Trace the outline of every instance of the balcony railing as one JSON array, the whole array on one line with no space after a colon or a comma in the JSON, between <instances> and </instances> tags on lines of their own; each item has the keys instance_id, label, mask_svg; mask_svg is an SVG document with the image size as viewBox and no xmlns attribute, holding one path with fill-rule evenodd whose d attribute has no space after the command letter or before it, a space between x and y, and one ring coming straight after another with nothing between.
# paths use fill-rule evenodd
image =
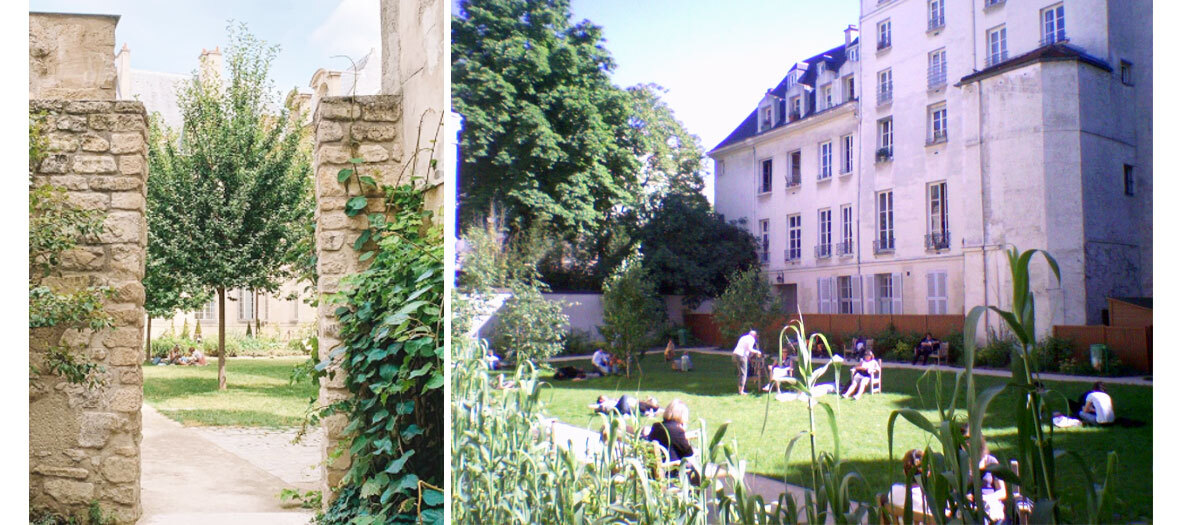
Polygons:
<instances>
[{"instance_id":1,"label":"balcony railing","mask_svg":"<svg viewBox=\"0 0 1180 525\"><path fill-rule=\"evenodd\" d=\"M893 93L891 85L888 89L879 89L877 92L877 104L882 105L891 102Z\"/></svg>"},{"instance_id":2,"label":"balcony railing","mask_svg":"<svg viewBox=\"0 0 1180 525\"><path fill-rule=\"evenodd\" d=\"M832 171L830 166L826 169L822 169L817 175L817 180L822 181L830 179L832 176Z\"/></svg>"},{"instance_id":3,"label":"balcony railing","mask_svg":"<svg viewBox=\"0 0 1180 525\"><path fill-rule=\"evenodd\" d=\"M758 250L758 257L760 264L769 264L769 253L766 251Z\"/></svg>"},{"instance_id":4,"label":"balcony railing","mask_svg":"<svg viewBox=\"0 0 1180 525\"><path fill-rule=\"evenodd\" d=\"M888 236L878 236L878 238L874 240L873 244L874 254L893 253L895 246L894 238L891 234Z\"/></svg>"},{"instance_id":5,"label":"balcony railing","mask_svg":"<svg viewBox=\"0 0 1180 525\"><path fill-rule=\"evenodd\" d=\"M935 251L946 250L950 248L950 231L943 231L941 232L934 232L925 235L925 243L926 249Z\"/></svg>"},{"instance_id":6,"label":"balcony railing","mask_svg":"<svg viewBox=\"0 0 1180 525\"><path fill-rule=\"evenodd\" d=\"M930 68L928 71L928 89L933 90L943 88L946 84L947 71L945 65L942 66L935 68Z\"/></svg>"},{"instance_id":7,"label":"balcony railing","mask_svg":"<svg viewBox=\"0 0 1180 525\"><path fill-rule=\"evenodd\" d=\"M947 133L946 129L939 129L933 131L931 138L927 141L927 145L931 145L947 141Z\"/></svg>"},{"instance_id":8,"label":"balcony railing","mask_svg":"<svg viewBox=\"0 0 1180 525\"><path fill-rule=\"evenodd\" d=\"M879 51L887 49L891 47L891 39L882 39L877 42L877 50Z\"/></svg>"},{"instance_id":9,"label":"balcony railing","mask_svg":"<svg viewBox=\"0 0 1180 525\"><path fill-rule=\"evenodd\" d=\"M931 31L945 27L945 16L940 16L936 18L933 17L928 20L928 31Z\"/></svg>"},{"instance_id":10,"label":"balcony railing","mask_svg":"<svg viewBox=\"0 0 1180 525\"><path fill-rule=\"evenodd\" d=\"M832 253L832 244L820 244L815 247L815 257L818 259L826 259L831 257Z\"/></svg>"},{"instance_id":11,"label":"balcony railing","mask_svg":"<svg viewBox=\"0 0 1180 525\"><path fill-rule=\"evenodd\" d=\"M1064 30L1060 30L1044 35L1040 41L1040 45L1041 47L1068 42L1069 40Z\"/></svg>"},{"instance_id":12,"label":"balcony railing","mask_svg":"<svg viewBox=\"0 0 1180 525\"><path fill-rule=\"evenodd\" d=\"M786 188L792 188L797 187L801 185L801 172L797 170L792 170L792 173L789 174L786 179Z\"/></svg>"},{"instance_id":13,"label":"balcony railing","mask_svg":"<svg viewBox=\"0 0 1180 525\"><path fill-rule=\"evenodd\" d=\"M784 262L797 262L801 260L801 248L795 248L791 249L784 250Z\"/></svg>"},{"instance_id":14,"label":"balcony railing","mask_svg":"<svg viewBox=\"0 0 1180 525\"><path fill-rule=\"evenodd\" d=\"M989 7L993 7L1000 6L1004 4L1006 0L984 0L984 6L985 8Z\"/></svg>"},{"instance_id":15,"label":"balcony railing","mask_svg":"<svg viewBox=\"0 0 1180 525\"><path fill-rule=\"evenodd\" d=\"M1008 60L1008 53L1006 49L1000 53L988 54L985 61L985 67L990 67L998 64Z\"/></svg>"},{"instance_id":16,"label":"balcony railing","mask_svg":"<svg viewBox=\"0 0 1180 525\"><path fill-rule=\"evenodd\" d=\"M881 163L891 161L893 157L893 150L891 146L889 147L883 147L879 148L876 152L875 157L877 163Z\"/></svg>"},{"instance_id":17,"label":"balcony railing","mask_svg":"<svg viewBox=\"0 0 1180 525\"><path fill-rule=\"evenodd\" d=\"M836 253L839 257L844 257L853 255L853 241L844 241L842 242L836 243L835 247Z\"/></svg>"}]
</instances>

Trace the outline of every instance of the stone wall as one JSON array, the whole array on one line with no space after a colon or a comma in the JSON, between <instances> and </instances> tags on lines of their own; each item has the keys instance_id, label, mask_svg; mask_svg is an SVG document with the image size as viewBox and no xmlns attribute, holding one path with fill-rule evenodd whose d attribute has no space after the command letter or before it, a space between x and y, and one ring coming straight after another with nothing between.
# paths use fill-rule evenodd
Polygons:
<instances>
[{"instance_id":1,"label":"stone wall","mask_svg":"<svg viewBox=\"0 0 1180 525\"><path fill-rule=\"evenodd\" d=\"M358 157L365 159L357 174L371 176L382 184L397 184L404 155L398 125L402 114L400 98L391 94L353 97L326 97L320 100L313 118L315 141L313 163L317 203L316 222L319 305L319 346L323 356L340 344L338 333L339 324L332 313L336 307L323 298L338 291L341 278L364 269L352 245L368 224L364 214L349 218L344 210L348 198L361 193L355 178L347 190L338 180L337 173L350 165L348 159ZM324 482L325 506L330 501L332 491L351 464L346 451L338 459L325 463ZM322 379L319 399L324 406L349 396L344 386L344 375L333 365L334 377ZM345 415L336 415L323 420L325 460L336 446L347 423ZM383 201L379 198L369 200L369 211L382 211ZM370 197L379 197L381 193L371 188L366 189Z\"/></svg>"},{"instance_id":2,"label":"stone wall","mask_svg":"<svg viewBox=\"0 0 1180 525\"><path fill-rule=\"evenodd\" d=\"M46 280L46 284L59 290L95 285L111 287L114 293L104 309L114 318L115 327L100 332L42 329L30 333L30 361L35 364L48 344L57 341L87 349L91 358L105 367L104 386L92 389L66 383L53 376L45 376L30 386L30 506L47 507L63 512L83 513L93 500L121 523L134 523L140 516L140 459L142 384L141 364L144 290L142 284L147 234L144 213L146 190L146 124L144 107L140 102L32 100L30 111L47 113L45 129L49 152L34 176L34 184L53 184L65 188L72 203L106 212L106 231L63 255L60 274Z\"/></svg>"},{"instance_id":3,"label":"stone wall","mask_svg":"<svg viewBox=\"0 0 1180 525\"><path fill-rule=\"evenodd\" d=\"M120 17L111 15L90 15L47 13L29 13L29 99L115 100L116 95L116 70L112 56L115 40L115 27Z\"/></svg>"}]
</instances>

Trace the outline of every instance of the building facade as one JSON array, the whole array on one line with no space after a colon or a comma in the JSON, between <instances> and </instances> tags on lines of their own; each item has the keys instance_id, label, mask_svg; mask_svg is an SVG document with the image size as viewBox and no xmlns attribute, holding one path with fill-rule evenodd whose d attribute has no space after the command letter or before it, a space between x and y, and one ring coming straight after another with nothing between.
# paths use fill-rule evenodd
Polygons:
<instances>
[{"instance_id":1,"label":"building facade","mask_svg":"<svg viewBox=\"0 0 1180 525\"><path fill-rule=\"evenodd\" d=\"M823 158L826 141L844 141L839 124L812 135L804 123L825 112L770 130L744 123L710 153L717 167L717 210L728 218L744 217L767 253L786 250L785 263L763 256L769 279L804 313L963 314L974 305L1009 306L1010 288L1006 249L1047 249L1061 265L1060 285L1040 265L1032 279L1041 336L1055 324L1099 324L1107 296L1151 296L1151 107L1151 4L1147 1L1070 0L1066 2L1023 0L861 0L859 52L841 70L858 85L846 117L854 121L852 171L829 186L822 178L802 181L802 189L770 188L769 196L759 193L762 161L792 165L791 149ZM825 79L802 86L809 96L826 101ZM808 69L824 63L830 52L807 59ZM801 238L802 260L791 259Z\"/></svg>"}]
</instances>

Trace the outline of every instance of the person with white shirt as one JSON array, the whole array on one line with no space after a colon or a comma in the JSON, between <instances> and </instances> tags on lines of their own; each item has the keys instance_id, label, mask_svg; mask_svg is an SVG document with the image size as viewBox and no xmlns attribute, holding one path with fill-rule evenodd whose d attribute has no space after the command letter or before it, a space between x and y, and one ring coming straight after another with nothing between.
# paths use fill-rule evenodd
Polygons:
<instances>
[{"instance_id":1,"label":"person with white shirt","mask_svg":"<svg viewBox=\"0 0 1180 525\"><path fill-rule=\"evenodd\" d=\"M746 395L745 389L745 385L747 378L749 356L752 354L761 354L761 352L755 349L757 332L752 329L740 338L737 343L733 352L733 361L738 370L738 389L739 395Z\"/></svg>"},{"instance_id":2,"label":"person with white shirt","mask_svg":"<svg viewBox=\"0 0 1180 525\"><path fill-rule=\"evenodd\" d=\"M1095 383L1092 391L1086 395L1084 408L1078 414L1079 418L1087 423L1100 425L1114 423L1115 417L1112 398L1106 393L1104 383L1100 381Z\"/></svg>"},{"instance_id":3,"label":"person with white shirt","mask_svg":"<svg viewBox=\"0 0 1180 525\"><path fill-rule=\"evenodd\" d=\"M598 348L592 356L592 364L604 375L609 375L613 372L613 368L611 365L611 356L601 348Z\"/></svg>"}]
</instances>

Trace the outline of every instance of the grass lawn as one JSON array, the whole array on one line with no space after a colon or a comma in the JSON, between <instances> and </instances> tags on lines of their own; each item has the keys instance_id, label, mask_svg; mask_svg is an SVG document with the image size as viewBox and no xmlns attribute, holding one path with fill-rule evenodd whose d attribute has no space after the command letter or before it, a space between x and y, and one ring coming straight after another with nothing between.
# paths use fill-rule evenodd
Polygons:
<instances>
[{"instance_id":1,"label":"grass lawn","mask_svg":"<svg viewBox=\"0 0 1180 525\"><path fill-rule=\"evenodd\" d=\"M797 445L788 466L783 455L789 439L808 427L806 404L800 401L780 402L767 395L736 395L736 374L729 356L693 355L694 370L688 373L672 372L658 355L647 357L642 363L645 373L641 379L635 372L631 379L615 376L578 382L555 381L541 395L547 413L567 422L596 429L602 425L587 406L600 394L616 397L624 393L655 396L664 405L678 397L688 404L692 421L705 418L710 434L723 422L731 422L725 440L737 440L739 455L749 461L749 471L781 479L785 471L789 482L802 485L809 452L805 440ZM1117 496L1121 502L1116 508L1122 521L1152 517L1152 388L1108 384L1118 415L1148 423L1140 428L1089 428L1059 429L1055 434L1055 447L1078 452L1087 460L1096 476L1104 476L1106 450L1118 453ZM837 411L843 459L866 478L874 493L885 491L896 480L900 480L900 460L890 463L887 423L890 411L906 407L921 410L931 421L938 422L933 397L934 384L932 375L919 384L920 370L885 369L883 376L883 395L864 395L859 401L837 400L834 395L821 398ZM994 399L984 420L985 436L993 453L1004 463L1015 451L1016 427L1010 408L1015 398L1006 392ZM925 448L931 437L900 417L895 429L894 458L899 458L909 448ZM1059 476L1067 492L1081 491L1081 469L1064 457L1058 462ZM818 448L831 451L833 445L826 417L817 411ZM1089 384L1046 382L1072 400L1088 389ZM1005 378L977 376L977 390L1005 382ZM560 363L592 370L589 360ZM953 374L944 374L944 386L948 392L954 380ZM840 373L843 386L849 381L848 368ZM831 382L831 371L822 381ZM758 390L750 383L747 390Z\"/></svg>"},{"instance_id":2,"label":"grass lawn","mask_svg":"<svg viewBox=\"0 0 1180 525\"><path fill-rule=\"evenodd\" d=\"M207 366L144 366L144 396L147 403L170 418L186 425L230 425L272 427L298 426L317 387L307 382L291 386L289 378L292 367L307 359L302 357L268 359L228 358L226 363L228 391L217 391L217 360L211 358Z\"/></svg>"}]
</instances>

